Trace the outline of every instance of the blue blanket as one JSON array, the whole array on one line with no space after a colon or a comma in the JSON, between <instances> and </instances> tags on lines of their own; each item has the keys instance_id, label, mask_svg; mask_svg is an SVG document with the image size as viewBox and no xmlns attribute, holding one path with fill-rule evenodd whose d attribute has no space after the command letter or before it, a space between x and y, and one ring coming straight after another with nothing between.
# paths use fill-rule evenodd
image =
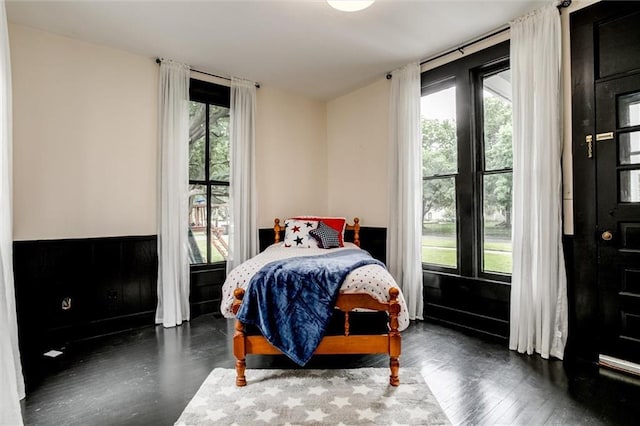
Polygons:
<instances>
[{"instance_id":1,"label":"blue blanket","mask_svg":"<svg viewBox=\"0 0 640 426\"><path fill-rule=\"evenodd\" d=\"M299 365L305 365L319 344L329 323L342 282L353 269L369 264L384 265L370 256L366 251L358 249L347 249L324 255L299 257L272 262L266 265L254 275L249 284L241 306L236 316L241 322L257 325L268 341Z\"/></svg>"}]
</instances>

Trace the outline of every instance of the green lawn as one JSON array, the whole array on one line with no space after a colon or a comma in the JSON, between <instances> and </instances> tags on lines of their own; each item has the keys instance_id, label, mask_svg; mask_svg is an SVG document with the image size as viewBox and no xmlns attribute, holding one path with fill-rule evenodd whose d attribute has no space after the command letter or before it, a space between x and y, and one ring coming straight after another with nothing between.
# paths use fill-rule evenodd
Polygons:
<instances>
[{"instance_id":1,"label":"green lawn","mask_svg":"<svg viewBox=\"0 0 640 426\"><path fill-rule=\"evenodd\" d=\"M455 224L437 224L436 236L432 235L422 236L422 262L427 263L455 268L457 260L456 251L455 228ZM484 271L510 274L512 269L512 247L510 241L494 241L487 241L484 246ZM202 254L206 254L206 238L204 234L199 233L194 236ZM222 256L215 248L212 253L213 262L224 260ZM429 231L433 231L435 227L430 227Z\"/></svg>"},{"instance_id":2,"label":"green lawn","mask_svg":"<svg viewBox=\"0 0 640 426\"><path fill-rule=\"evenodd\" d=\"M489 272L495 272L502 273L511 274L512 270L512 252L493 252L485 250L484 255L484 271Z\"/></svg>"},{"instance_id":3,"label":"green lawn","mask_svg":"<svg viewBox=\"0 0 640 426\"><path fill-rule=\"evenodd\" d=\"M194 237L197 245L203 258L206 263L206 248L207 242L205 233L197 232L199 233L194 233ZM213 248L212 253L212 262L219 262L225 260L221 253L214 248L216 247L211 247Z\"/></svg>"},{"instance_id":4,"label":"green lawn","mask_svg":"<svg viewBox=\"0 0 640 426\"><path fill-rule=\"evenodd\" d=\"M455 268L457 266L456 245L455 238L423 236L422 241L422 258L423 262ZM485 243L484 252L484 271L510 274L512 269L512 250L510 242L493 241Z\"/></svg>"}]
</instances>

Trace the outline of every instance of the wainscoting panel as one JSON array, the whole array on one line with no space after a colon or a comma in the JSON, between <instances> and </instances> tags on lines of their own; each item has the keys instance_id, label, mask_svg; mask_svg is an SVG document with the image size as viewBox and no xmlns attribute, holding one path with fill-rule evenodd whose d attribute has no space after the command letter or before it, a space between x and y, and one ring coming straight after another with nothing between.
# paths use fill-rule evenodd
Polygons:
<instances>
[{"instance_id":1,"label":"wainscoting panel","mask_svg":"<svg viewBox=\"0 0 640 426\"><path fill-rule=\"evenodd\" d=\"M217 316L221 316L220 311L220 306L222 295L222 286L226 277L226 263L216 263L218 264L192 266L191 271L190 301L191 307L191 316L195 317L202 314L213 313Z\"/></svg>"},{"instance_id":2,"label":"wainscoting panel","mask_svg":"<svg viewBox=\"0 0 640 426\"><path fill-rule=\"evenodd\" d=\"M157 301L157 237L153 235L59 240L14 241L14 270L20 343L27 380L33 382L49 361L42 354L51 349L61 350L70 342L103 335L142 326L154 324ZM222 285L226 276L226 267L224 263L212 265L199 265L191 268L191 289L190 298L192 318L204 313L219 313Z\"/></svg>"},{"instance_id":3,"label":"wainscoting panel","mask_svg":"<svg viewBox=\"0 0 640 426\"><path fill-rule=\"evenodd\" d=\"M33 382L47 362L43 353L52 349L60 350L69 342L141 326L153 324L157 298L157 236L127 236L119 237L54 240L14 241L14 272L20 345L27 382Z\"/></svg>"},{"instance_id":4,"label":"wainscoting panel","mask_svg":"<svg viewBox=\"0 0 640 426\"><path fill-rule=\"evenodd\" d=\"M386 243L387 229L380 227L361 227L360 232L361 248L367 250L374 258L386 263ZM273 228L259 228L259 244L260 252L264 251L269 245L273 244L275 235ZM345 233L345 241L353 241L353 231L346 230ZM280 241L284 241L284 231L280 231Z\"/></svg>"},{"instance_id":5,"label":"wainscoting panel","mask_svg":"<svg viewBox=\"0 0 640 426\"><path fill-rule=\"evenodd\" d=\"M423 271L423 280L425 301L424 312L425 318L460 328L507 340L509 331L509 311L510 285L507 283L461 277L437 272Z\"/></svg>"},{"instance_id":6,"label":"wainscoting panel","mask_svg":"<svg viewBox=\"0 0 640 426\"><path fill-rule=\"evenodd\" d=\"M424 295L425 301L424 314L425 318L462 329L505 340L509 338L510 294L512 286L508 283L455 276L450 274L428 271L424 270L423 275ZM576 305L580 306L580 300L576 296L573 269L573 236L563 235L564 256L567 271L568 289L568 298L570 319L569 324L569 340L567 348L567 355L574 349L572 336L577 332L574 321Z\"/></svg>"}]
</instances>

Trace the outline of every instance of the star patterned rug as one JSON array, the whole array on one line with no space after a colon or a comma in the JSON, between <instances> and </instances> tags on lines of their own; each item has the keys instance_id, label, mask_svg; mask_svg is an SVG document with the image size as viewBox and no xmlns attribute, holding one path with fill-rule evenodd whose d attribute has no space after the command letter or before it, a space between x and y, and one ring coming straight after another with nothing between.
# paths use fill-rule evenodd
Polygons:
<instances>
[{"instance_id":1,"label":"star patterned rug","mask_svg":"<svg viewBox=\"0 0 640 426\"><path fill-rule=\"evenodd\" d=\"M206 425L422 425L451 424L428 387L419 371L407 368L400 368L400 387L389 386L389 369L377 368L314 370L295 369L289 370L246 370L247 383L246 387L235 387L236 370L216 368L212 371L176 422L177 426Z\"/></svg>"}]
</instances>

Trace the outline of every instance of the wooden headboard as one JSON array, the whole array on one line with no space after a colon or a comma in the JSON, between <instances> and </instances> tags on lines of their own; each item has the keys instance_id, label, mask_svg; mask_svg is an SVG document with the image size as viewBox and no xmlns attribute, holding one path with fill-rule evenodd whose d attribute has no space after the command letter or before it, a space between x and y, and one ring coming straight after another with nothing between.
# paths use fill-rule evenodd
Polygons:
<instances>
[{"instance_id":1,"label":"wooden headboard","mask_svg":"<svg viewBox=\"0 0 640 426\"><path fill-rule=\"evenodd\" d=\"M360 247L360 221L358 217L355 217L353 221L353 225L347 223L345 230L353 230L354 237L352 243L359 247ZM284 227L280 225L280 219L275 217L274 222L274 243L279 243L281 239L279 234L284 231Z\"/></svg>"}]
</instances>

